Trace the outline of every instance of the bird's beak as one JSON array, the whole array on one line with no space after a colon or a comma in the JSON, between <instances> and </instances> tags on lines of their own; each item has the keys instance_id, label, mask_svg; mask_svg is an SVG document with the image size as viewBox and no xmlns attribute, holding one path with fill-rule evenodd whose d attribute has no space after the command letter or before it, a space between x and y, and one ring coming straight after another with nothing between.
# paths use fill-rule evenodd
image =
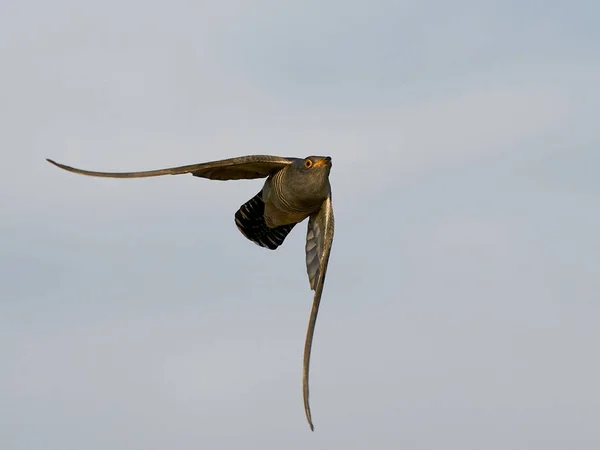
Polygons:
<instances>
[{"instance_id":1,"label":"bird's beak","mask_svg":"<svg viewBox=\"0 0 600 450\"><path fill-rule=\"evenodd\" d=\"M314 167L317 167L330 165L331 161L331 157L326 157L318 161L314 164Z\"/></svg>"}]
</instances>

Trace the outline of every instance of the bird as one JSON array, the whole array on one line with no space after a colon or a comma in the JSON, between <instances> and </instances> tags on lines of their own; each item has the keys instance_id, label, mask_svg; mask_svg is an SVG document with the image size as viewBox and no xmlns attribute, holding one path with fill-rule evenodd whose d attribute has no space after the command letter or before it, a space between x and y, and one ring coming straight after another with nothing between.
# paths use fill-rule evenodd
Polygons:
<instances>
[{"instance_id":1,"label":"bird","mask_svg":"<svg viewBox=\"0 0 600 450\"><path fill-rule=\"evenodd\" d=\"M328 156L310 156L303 158L261 155L244 156L208 162L154 170L131 172L102 172L79 169L47 159L49 163L67 171L86 176L113 178L138 178L185 174L219 181L266 178L262 188L257 194L241 206L234 215L235 224L244 237L261 247L273 250L277 249L296 225L308 218L305 248L306 264L310 287L314 294L305 341L303 359L303 399L305 413L310 429L314 431L309 399L309 371L313 338L334 236L334 219L331 188L329 177L332 166L332 158Z\"/></svg>"}]
</instances>

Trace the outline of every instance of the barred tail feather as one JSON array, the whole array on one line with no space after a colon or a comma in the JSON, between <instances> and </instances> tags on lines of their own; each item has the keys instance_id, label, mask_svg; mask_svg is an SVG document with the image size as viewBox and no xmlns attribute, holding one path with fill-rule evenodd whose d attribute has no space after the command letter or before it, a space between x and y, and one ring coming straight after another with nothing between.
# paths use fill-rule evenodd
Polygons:
<instances>
[{"instance_id":1,"label":"barred tail feather","mask_svg":"<svg viewBox=\"0 0 600 450\"><path fill-rule=\"evenodd\" d=\"M289 233L296 224L285 225L273 228L269 228L265 221L264 214L265 206L262 197L262 192L259 193L239 208L235 215L235 221L238 228L245 237L260 246L274 250L282 244Z\"/></svg>"}]
</instances>

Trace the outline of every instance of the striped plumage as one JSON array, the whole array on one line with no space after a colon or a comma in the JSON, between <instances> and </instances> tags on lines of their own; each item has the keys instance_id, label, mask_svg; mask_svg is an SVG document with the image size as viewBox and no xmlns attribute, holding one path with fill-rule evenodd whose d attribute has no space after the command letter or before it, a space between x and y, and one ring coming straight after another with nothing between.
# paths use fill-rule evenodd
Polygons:
<instances>
[{"instance_id":1,"label":"striped plumage","mask_svg":"<svg viewBox=\"0 0 600 450\"><path fill-rule=\"evenodd\" d=\"M306 265L311 289L315 291L305 344L303 366L303 393L305 412L311 429L313 429L309 400L309 368L313 336L325 279L334 233L334 221L330 183L331 157L312 156L302 159L263 155L253 155L211 162L140 172L100 172L78 169L48 160L51 163L67 171L89 176L119 178L138 178L189 173L195 176L215 180L230 180L266 178L262 190L241 206L235 214L235 224L245 237L262 247L274 250L279 247L296 224L309 217L306 242Z\"/></svg>"},{"instance_id":2,"label":"striped plumage","mask_svg":"<svg viewBox=\"0 0 600 450\"><path fill-rule=\"evenodd\" d=\"M261 192L244 204L240 208L235 214L235 221L238 228L245 237L260 246L274 250L281 245L289 233L295 225L295 223L280 226L272 228L268 226L265 220L265 206Z\"/></svg>"}]
</instances>

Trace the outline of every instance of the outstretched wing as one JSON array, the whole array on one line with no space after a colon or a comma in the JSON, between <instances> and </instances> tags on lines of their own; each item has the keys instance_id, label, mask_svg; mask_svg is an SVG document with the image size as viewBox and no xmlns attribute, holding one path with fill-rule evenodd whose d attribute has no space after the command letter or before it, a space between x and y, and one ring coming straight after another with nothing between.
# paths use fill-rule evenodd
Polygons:
<instances>
[{"instance_id":1,"label":"outstretched wing","mask_svg":"<svg viewBox=\"0 0 600 450\"><path fill-rule=\"evenodd\" d=\"M331 192L318 212L311 215L309 220L306 244L306 256L307 270L311 288L315 292L304 349L303 372L303 393L305 412L310 428L314 431L309 402L309 370L312 344L315 326L324 284L334 233L334 219Z\"/></svg>"},{"instance_id":2,"label":"outstretched wing","mask_svg":"<svg viewBox=\"0 0 600 450\"><path fill-rule=\"evenodd\" d=\"M265 178L292 163L293 159L283 157L264 155L252 155L203 163L156 170L132 172L101 172L78 169L47 159L51 164L68 171L82 175L113 178L135 178L152 177L166 175L174 175L190 173L194 176L206 178L213 180L231 180Z\"/></svg>"}]
</instances>

